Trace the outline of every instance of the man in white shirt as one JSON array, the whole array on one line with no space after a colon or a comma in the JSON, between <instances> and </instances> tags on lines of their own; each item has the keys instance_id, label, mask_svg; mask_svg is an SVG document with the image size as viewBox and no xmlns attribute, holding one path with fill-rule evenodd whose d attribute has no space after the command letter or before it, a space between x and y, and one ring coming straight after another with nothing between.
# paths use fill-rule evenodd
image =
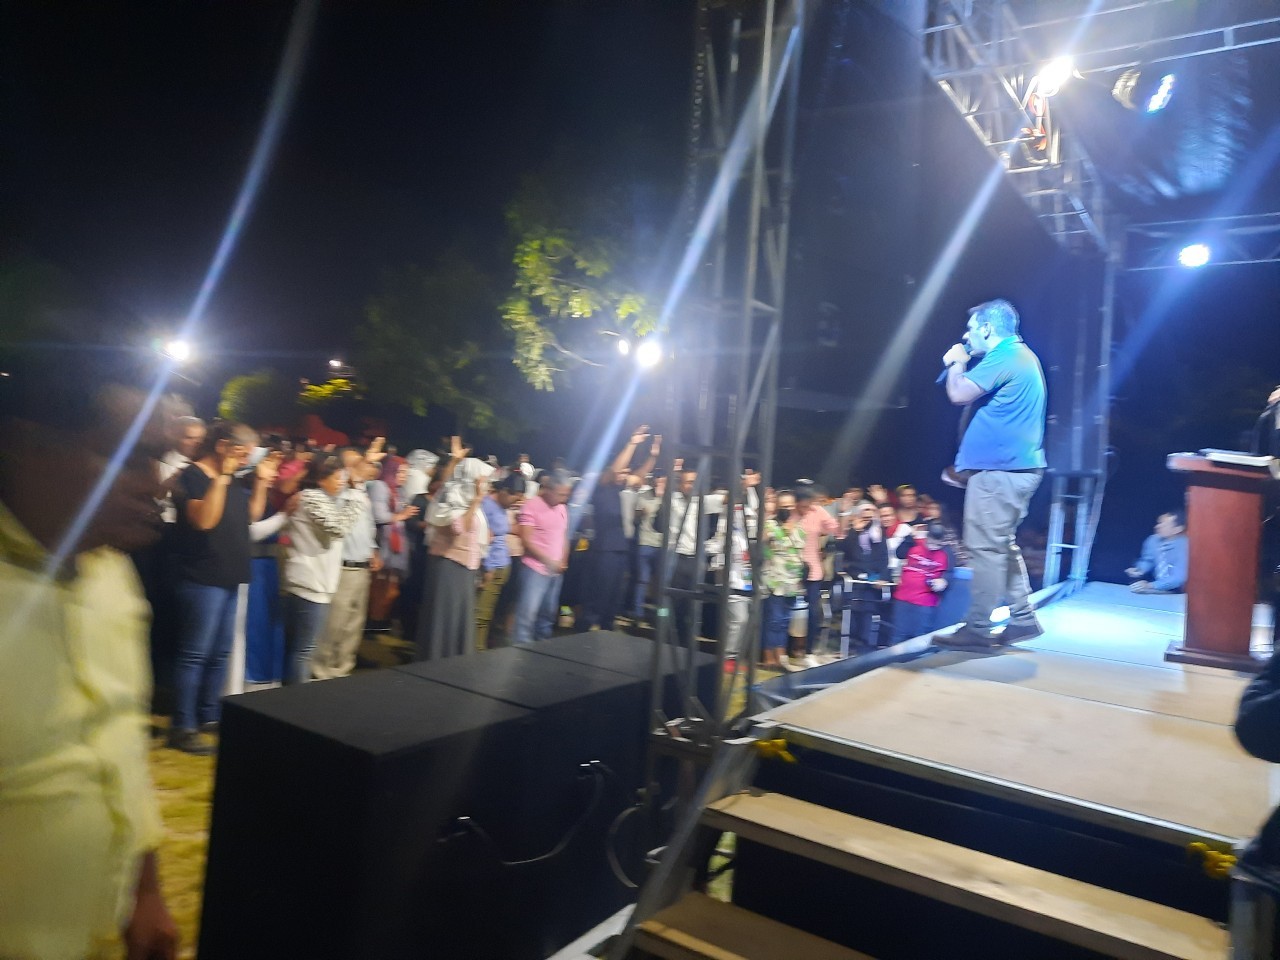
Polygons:
<instances>
[{"instance_id":1,"label":"man in white shirt","mask_svg":"<svg viewBox=\"0 0 1280 960\"><path fill-rule=\"evenodd\" d=\"M377 548L376 530L371 503L365 489L366 481L378 477L380 461L386 456L376 440L365 455L351 447L341 453L350 482L350 488L345 495L359 505L359 513L352 527L343 538L342 567L337 590L330 604L328 620L311 657L312 676L318 680L348 676L354 669L366 622L371 576L381 567L381 556Z\"/></svg>"}]
</instances>

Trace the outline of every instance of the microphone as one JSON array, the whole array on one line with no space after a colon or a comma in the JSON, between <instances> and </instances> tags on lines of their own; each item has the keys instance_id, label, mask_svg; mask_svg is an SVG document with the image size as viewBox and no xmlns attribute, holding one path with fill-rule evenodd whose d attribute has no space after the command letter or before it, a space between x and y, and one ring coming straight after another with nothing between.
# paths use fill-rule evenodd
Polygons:
<instances>
[{"instance_id":1,"label":"microphone","mask_svg":"<svg viewBox=\"0 0 1280 960\"><path fill-rule=\"evenodd\" d=\"M937 384L943 384L947 378L949 368L945 366L935 382ZM971 352L969 349L968 344L963 343L961 344L967 355L972 356Z\"/></svg>"}]
</instances>

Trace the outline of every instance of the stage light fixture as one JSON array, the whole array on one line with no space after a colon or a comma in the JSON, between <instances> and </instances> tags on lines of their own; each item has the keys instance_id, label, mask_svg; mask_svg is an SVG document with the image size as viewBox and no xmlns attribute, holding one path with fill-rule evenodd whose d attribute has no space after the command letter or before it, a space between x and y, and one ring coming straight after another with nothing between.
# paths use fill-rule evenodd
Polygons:
<instances>
[{"instance_id":1,"label":"stage light fixture","mask_svg":"<svg viewBox=\"0 0 1280 960\"><path fill-rule=\"evenodd\" d=\"M1205 265L1211 260L1211 250L1209 246L1203 243L1193 243L1182 248L1178 254L1178 263L1184 267L1197 268Z\"/></svg>"},{"instance_id":2,"label":"stage light fixture","mask_svg":"<svg viewBox=\"0 0 1280 960\"><path fill-rule=\"evenodd\" d=\"M337 369L343 367L343 361L338 358L333 358L328 361L328 366L332 369Z\"/></svg>"},{"instance_id":3,"label":"stage light fixture","mask_svg":"<svg viewBox=\"0 0 1280 960\"><path fill-rule=\"evenodd\" d=\"M1127 109L1136 111L1140 108L1149 114L1158 112L1166 107L1172 98L1176 80L1175 74L1135 68L1122 72L1112 88L1112 95L1115 100Z\"/></svg>"},{"instance_id":4,"label":"stage light fixture","mask_svg":"<svg viewBox=\"0 0 1280 960\"><path fill-rule=\"evenodd\" d=\"M643 369L649 369L655 367L662 359L662 348L660 342L655 339L646 339L639 344L636 350L636 363Z\"/></svg>"},{"instance_id":5,"label":"stage light fixture","mask_svg":"<svg viewBox=\"0 0 1280 960\"><path fill-rule=\"evenodd\" d=\"M623 356L629 355L631 351L631 344L629 340L620 337L617 342L617 348L619 353Z\"/></svg>"},{"instance_id":6,"label":"stage light fixture","mask_svg":"<svg viewBox=\"0 0 1280 960\"><path fill-rule=\"evenodd\" d=\"M159 351L167 358L179 364L187 362L191 359L193 352L190 342L182 339L172 339L163 343Z\"/></svg>"},{"instance_id":7,"label":"stage light fixture","mask_svg":"<svg viewBox=\"0 0 1280 960\"><path fill-rule=\"evenodd\" d=\"M1033 81L1033 87L1036 93L1044 97L1051 97L1057 94L1063 85L1074 74L1074 64L1072 58L1063 56L1050 61L1036 76Z\"/></svg>"},{"instance_id":8,"label":"stage light fixture","mask_svg":"<svg viewBox=\"0 0 1280 960\"><path fill-rule=\"evenodd\" d=\"M1172 74L1167 74L1162 77L1156 90L1147 101L1146 113L1155 113L1167 106L1172 96L1176 76Z\"/></svg>"}]
</instances>

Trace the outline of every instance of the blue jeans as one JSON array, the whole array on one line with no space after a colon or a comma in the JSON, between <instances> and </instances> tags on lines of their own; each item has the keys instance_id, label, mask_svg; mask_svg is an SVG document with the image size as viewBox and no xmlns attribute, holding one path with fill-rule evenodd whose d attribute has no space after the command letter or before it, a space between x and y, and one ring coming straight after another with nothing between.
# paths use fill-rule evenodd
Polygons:
<instances>
[{"instance_id":1,"label":"blue jeans","mask_svg":"<svg viewBox=\"0 0 1280 960\"><path fill-rule=\"evenodd\" d=\"M643 619L649 584L653 578L661 551L661 547L641 545L637 547L633 612L636 621Z\"/></svg>"},{"instance_id":2,"label":"blue jeans","mask_svg":"<svg viewBox=\"0 0 1280 960\"><path fill-rule=\"evenodd\" d=\"M807 636L802 654L812 654L817 652L818 647L825 621L822 592L827 585L823 580L805 581L805 589L808 606Z\"/></svg>"},{"instance_id":3,"label":"blue jeans","mask_svg":"<svg viewBox=\"0 0 1280 960\"><path fill-rule=\"evenodd\" d=\"M894 598L893 602L894 616L894 641L900 642L932 632L935 628L937 607L918 605Z\"/></svg>"},{"instance_id":4,"label":"blue jeans","mask_svg":"<svg viewBox=\"0 0 1280 960\"><path fill-rule=\"evenodd\" d=\"M184 581L176 589L181 623L175 669L175 706L171 726L176 730L193 730L200 724L218 720L228 658L233 645L238 589L216 587Z\"/></svg>"},{"instance_id":5,"label":"blue jeans","mask_svg":"<svg viewBox=\"0 0 1280 960\"><path fill-rule=\"evenodd\" d=\"M285 655L283 685L290 685L308 682L312 679L311 666L311 657L318 639L324 631L328 619L330 605L307 600L292 594L286 594L283 599L285 624Z\"/></svg>"},{"instance_id":6,"label":"blue jeans","mask_svg":"<svg viewBox=\"0 0 1280 960\"><path fill-rule=\"evenodd\" d=\"M770 595L765 598L763 608L763 626L762 645L765 650L775 649L783 652L787 645L789 624L796 597Z\"/></svg>"},{"instance_id":7,"label":"blue jeans","mask_svg":"<svg viewBox=\"0 0 1280 960\"><path fill-rule=\"evenodd\" d=\"M515 631L514 642L518 644L550 638L557 618L562 575L547 576L524 564L518 579L518 591L515 603Z\"/></svg>"}]
</instances>

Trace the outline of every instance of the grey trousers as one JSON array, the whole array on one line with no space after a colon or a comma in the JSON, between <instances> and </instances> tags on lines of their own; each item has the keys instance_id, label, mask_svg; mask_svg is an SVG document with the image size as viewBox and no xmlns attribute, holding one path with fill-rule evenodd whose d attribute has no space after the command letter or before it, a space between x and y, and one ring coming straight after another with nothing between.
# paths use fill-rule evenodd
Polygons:
<instances>
[{"instance_id":1,"label":"grey trousers","mask_svg":"<svg viewBox=\"0 0 1280 960\"><path fill-rule=\"evenodd\" d=\"M968 627L981 631L991 629L991 612L1003 603L1009 605L1012 623L1028 625L1034 622L1034 615L1028 599L1031 589L1022 554L1015 540L1017 528L1026 516L1030 501L1041 481L1040 473L995 471L988 470L973 474L967 485L964 510L964 542L970 552L973 575L970 606L966 622Z\"/></svg>"},{"instance_id":2,"label":"grey trousers","mask_svg":"<svg viewBox=\"0 0 1280 960\"><path fill-rule=\"evenodd\" d=\"M313 678L320 680L348 676L355 667L357 652L361 642L365 625L371 577L370 569L344 567L341 572L337 590L331 602L327 624L316 645L311 658L311 671Z\"/></svg>"}]
</instances>

